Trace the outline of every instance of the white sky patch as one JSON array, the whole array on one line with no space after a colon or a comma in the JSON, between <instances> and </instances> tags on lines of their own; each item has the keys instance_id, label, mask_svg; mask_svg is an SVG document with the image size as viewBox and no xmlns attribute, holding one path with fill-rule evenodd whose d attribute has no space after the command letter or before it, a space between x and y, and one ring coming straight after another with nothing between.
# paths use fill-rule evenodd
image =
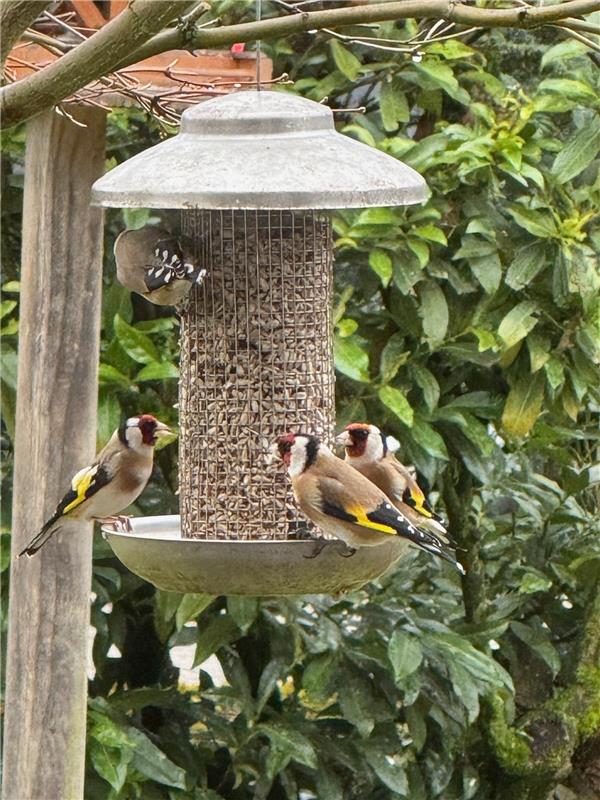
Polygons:
<instances>
[{"instance_id":1,"label":"white sky patch","mask_svg":"<svg viewBox=\"0 0 600 800\"><path fill-rule=\"evenodd\" d=\"M93 646L96 633L96 629L90 624L88 628L86 662L86 672L88 680L93 680L96 674L96 670L93 659Z\"/></svg>"},{"instance_id":2,"label":"white sky patch","mask_svg":"<svg viewBox=\"0 0 600 800\"><path fill-rule=\"evenodd\" d=\"M179 685L187 687L199 685L200 670L207 672L210 676L215 686L219 687L228 684L220 663L216 655L212 655L198 666L192 668L196 649L195 643L188 645L178 645L171 648L170 652L172 664L180 670L179 679Z\"/></svg>"}]
</instances>

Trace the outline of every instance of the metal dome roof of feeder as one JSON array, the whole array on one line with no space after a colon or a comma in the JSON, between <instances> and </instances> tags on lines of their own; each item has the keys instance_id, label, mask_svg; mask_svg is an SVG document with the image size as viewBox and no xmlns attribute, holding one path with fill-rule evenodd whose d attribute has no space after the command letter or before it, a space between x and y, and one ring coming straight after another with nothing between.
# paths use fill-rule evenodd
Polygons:
<instances>
[{"instance_id":1,"label":"metal dome roof of feeder","mask_svg":"<svg viewBox=\"0 0 600 800\"><path fill-rule=\"evenodd\" d=\"M199 104L184 111L179 134L135 156L113 169L94 184L92 195L94 204L119 207L231 209L275 210L322 209L407 205L425 201L430 194L425 181L416 171L391 156L341 134L335 130L332 111L324 105L291 94L269 91L243 91Z\"/></svg>"}]
</instances>

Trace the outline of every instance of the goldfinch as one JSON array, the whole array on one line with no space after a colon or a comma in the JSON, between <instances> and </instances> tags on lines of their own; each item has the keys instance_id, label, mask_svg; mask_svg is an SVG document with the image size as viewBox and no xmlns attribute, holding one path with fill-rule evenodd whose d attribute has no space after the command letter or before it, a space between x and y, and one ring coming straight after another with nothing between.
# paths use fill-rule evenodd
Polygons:
<instances>
[{"instance_id":1,"label":"goldfinch","mask_svg":"<svg viewBox=\"0 0 600 800\"><path fill-rule=\"evenodd\" d=\"M166 230L150 226L135 230L125 230L116 239L114 249L118 280L125 287L136 292L154 304L176 306L183 302L194 284L201 284L207 272L194 263L192 243L185 237L176 237L170 234Z\"/></svg>"},{"instance_id":2,"label":"goldfinch","mask_svg":"<svg viewBox=\"0 0 600 800\"><path fill-rule=\"evenodd\" d=\"M291 479L296 501L305 515L325 532L343 540L353 552L359 547L379 545L396 535L406 538L418 547L443 558L458 567L462 571L461 567L445 549L446 543L433 533L416 527L404 514L394 507L386 495L375 485L346 462L336 456L313 435L288 433L278 439L277 448Z\"/></svg>"},{"instance_id":3,"label":"goldfinch","mask_svg":"<svg viewBox=\"0 0 600 800\"><path fill-rule=\"evenodd\" d=\"M170 428L148 414L130 418L116 431L93 463L77 472L72 479L70 488L58 505L55 512L19 556L26 554L32 556L58 531L65 520L112 520L141 494L152 472L154 447L158 438L171 433Z\"/></svg>"},{"instance_id":4,"label":"goldfinch","mask_svg":"<svg viewBox=\"0 0 600 800\"><path fill-rule=\"evenodd\" d=\"M385 493L399 511L409 519L412 524L444 539L448 539L448 533L441 517L433 512L418 484L406 467L399 462L394 455L394 451L399 448L399 443L392 437L386 436L375 425L363 423L350 423L336 439L337 443L345 447L345 461L366 477Z\"/></svg>"}]
</instances>

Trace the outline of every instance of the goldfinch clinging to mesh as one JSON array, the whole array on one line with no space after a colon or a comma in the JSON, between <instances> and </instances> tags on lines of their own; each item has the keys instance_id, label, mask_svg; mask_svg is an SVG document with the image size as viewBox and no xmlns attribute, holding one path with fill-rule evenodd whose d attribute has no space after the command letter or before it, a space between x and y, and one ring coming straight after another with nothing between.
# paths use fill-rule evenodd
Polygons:
<instances>
[{"instance_id":1,"label":"goldfinch clinging to mesh","mask_svg":"<svg viewBox=\"0 0 600 800\"><path fill-rule=\"evenodd\" d=\"M345 447L345 461L366 477L385 493L399 511L403 514L417 527L448 540L448 534L442 518L431 509L424 494L407 468L398 461L394 455L400 444L395 439L384 434L375 425L364 423L350 423L336 439L337 443Z\"/></svg>"},{"instance_id":2,"label":"goldfinch clinging to mesh","mask_svg":"<svg viewBox=\"0 0 600 800\"><path fill-rule=\"evenodd\" d=\"M172 433L170 428L147 413L140 416L130 418L116 431L92 464L76 473L71 482L71 487L60 502L54 514L19 555L34 555L60 528L65 520L109 520L115 517L141 494L152 472L154 447L158 438Z\"/></svg>"},{"instance_id":3,"label":"goldfinch clinging to mesh","mask_svg":"<svg viewBox=\"0 0 600 800\"><path fill-rule=\"evenodd\" d=\"M154 304L176 306L185 300L193 284L201 284L206 274L206 270L201 268L195 263L193 253L193 243L185 237L176 237L163 229L149 226L140 229L123 231L116 239L114 249L118 280L122 285L139 294Z\"/></svg>"},{"instance_id":4,"label":"goldfinch clinging to mesh","mask_svg":"<svg viewBox=\"0 0 600 800\"><path fill-rule=\"evenodd\" d=\"M299 506L306 516L325 532L343 540L353 551L360 547L381 545L392 536L401 536L423 549L445 559L463 571L461 567L447 550L447 544L432 532L419 528L410 521L407 516L394 507L386 495L368 479L344 461L338 458L313 435L288 433L280 438L277 444L278 450L291 478L295 496Z\"/></svg>"}]
</instances>

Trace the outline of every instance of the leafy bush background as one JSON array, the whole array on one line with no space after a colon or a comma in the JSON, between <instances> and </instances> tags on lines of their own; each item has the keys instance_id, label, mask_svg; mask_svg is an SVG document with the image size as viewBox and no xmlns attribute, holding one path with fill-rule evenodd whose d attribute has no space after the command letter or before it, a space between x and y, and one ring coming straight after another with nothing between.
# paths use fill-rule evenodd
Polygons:
<instances>
[{"instance_id":1,"label":"leafy bush background","mask_svg":"<svg viewBox=\"0 0 600 800\"><path fill-rule=\"evenodd\" d=\"M438 509L444 509L468 572L463 582L448 566L413 551L392 573L351 596L281 600L220 598L162 593L125 571L98 535L95 541L92 622L96 676L90 682L87 799L185 800L311 798L330 800L545 798L597 797L600 790L594 759L600 756L600 547L598 543L598 366L600 359L598 112L598 73L581 44L549 34L492 32L427 47L421 60L308 34L268 45L277 73L290 72L296 92L338 108L365 104L367 115L336 114L339 130L412 165L425 176L433 194L424 206L344 212L336 216L336 354L339 424L369 418L401 440L403 460L415 464ZM153 221L145 210L107 213L98 444L103 444L122 416L145 410L175 424L178 319L134 298L115 282L111 243L122 228ZM11 476L15 396L20 211L24 132L17 129L3 138L2 477ZM136 111L115 111L109 116L108 166L158 140L159 127ZM176 513L176 447L158 452L156 474L137 506L140 513ZM203 670L199 687L179 688L170 648L195 642L197 665L216 652L228 682L217 688ZM372 35L407 39L416 29L408 23L379 25ZM214 11L230 22L243 18L245 4L223 3ZM3 481L2 538L9 537L10 480ZM10 551L4 545L1 565L6 579ZM2 586L5 631L7 580Z\"/></svg>"}]
</instances>

